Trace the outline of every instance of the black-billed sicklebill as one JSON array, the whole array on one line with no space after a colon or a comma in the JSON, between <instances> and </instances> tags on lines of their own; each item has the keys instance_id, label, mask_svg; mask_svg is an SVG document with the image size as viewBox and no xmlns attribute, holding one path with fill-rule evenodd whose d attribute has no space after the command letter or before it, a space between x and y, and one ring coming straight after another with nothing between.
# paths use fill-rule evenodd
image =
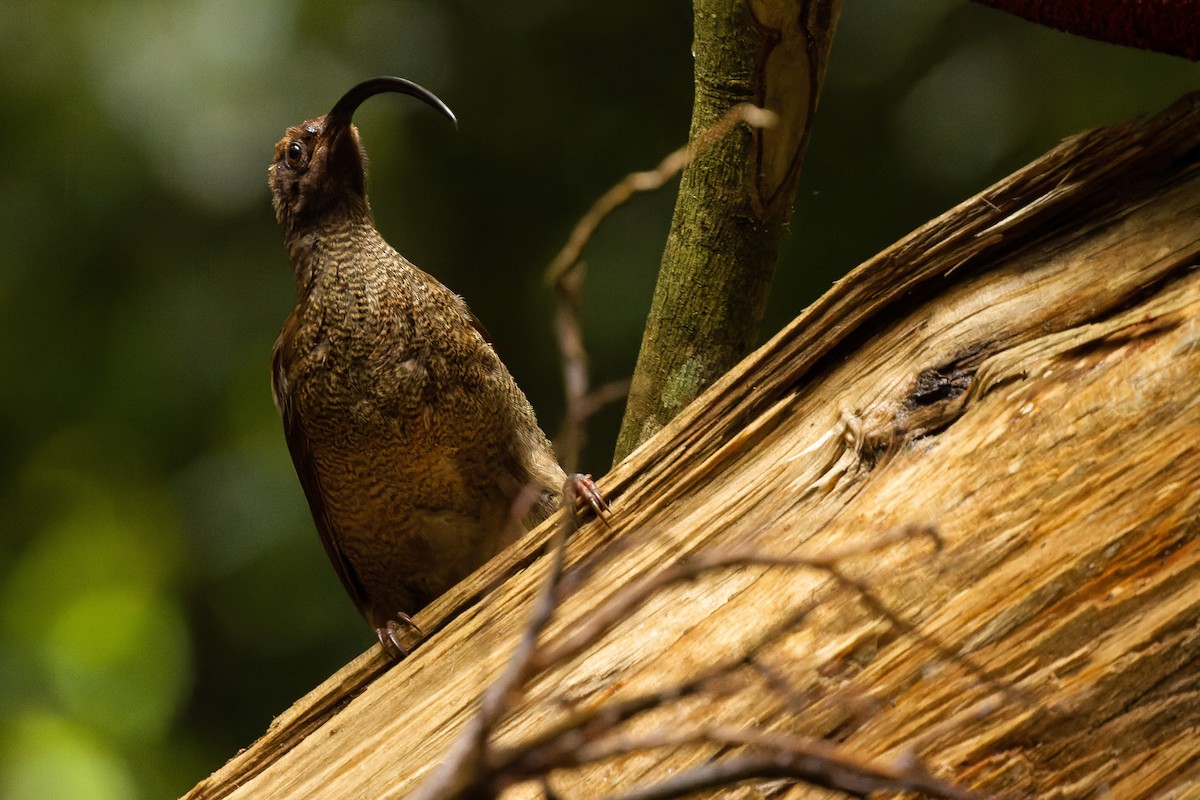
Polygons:
<instances>
[{"instance_id":1,"label":"black-billed sicklebill","mask_svg":"<svg viewBox=\"0 0 1200 800\"><path fill-rule=\"evenodd\" d=\"M379 76L354 86L326 114L289 129L276 146L268 180L295 278L295 305L275 344L272 361L274 398L282 417L289 449L323 544L351 598L387 648L403 650L397 626L551 512L561 501L565 477L528 401L489 343L487 334L461 298L400 255L376 231L365 190L365 155L351 117L363 100L391 91L416 97L454 121L454 115L439 98L409 80ZM585 478L580 492L597 509L603 502Z\"/></svg>"}]
</instances>

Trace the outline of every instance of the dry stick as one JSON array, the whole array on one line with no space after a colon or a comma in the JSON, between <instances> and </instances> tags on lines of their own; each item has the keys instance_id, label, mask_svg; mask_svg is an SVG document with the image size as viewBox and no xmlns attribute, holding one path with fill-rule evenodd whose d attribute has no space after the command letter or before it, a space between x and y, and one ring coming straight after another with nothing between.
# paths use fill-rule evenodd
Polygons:
<instances>
[{"instance_id":1,"label":"dry stick","mask_svg":"<svg viewBox=\"0 0 1200 800\"><path fill-rule=\"evenodd\" d=\"M919 762L903 759L887 764L854 757L831 743L813 738L719 726L709 726L690 733L670 733L652 734L612 745L613 753L604 753L605 747L597 747L587 754L590 760L599 760L620 754L630 748L639 750L705 744L723 747L750 747L767 751L760 754L746 753L718 763L709 763L685 772L659 784L634 790L618 797L626 798L654 790L656 797L676 797L701 788L726 786L735 781L756 778L790 778L852 794L862 795L875 790L917 791L943 798L966 798L972 796L960 788L932 777ZM722 783L700 784L719 777ZM761 774L765 766L770 774ZM735 773L744 777L730 778Z\"/></svg>"},{"instance_id":2,"label":"dry stick","mask_svg":"<svg viewBox=\"0 0 1200 800\"><path fill-rule=\"evenodd\" d=\"M760 731L723 730L719 740L712 731L703 731L687 739L640 739L599 745L596 741L628 720L678 699L698 693L710 682L752 661L760 650L802 620L814 606L808 605L768 632L739 659L715 667L684 684L580 712L516 747L498 751L489 746L489 738L505 712L514 706L531 674L555 662L537 654L537 640L561 601L565 537L575 526L575 497L569 485L564 492L568 509L554 539L554 557L534 613L503 674L482 696L480 710L435 777L418 789L417 798L493 796L505 786L531 778L544 778L548 772L655 746L701 742L724 744L763 744L769 737ZM655 787L639 791L656 792L648 797L674 797L701 788L755 778L796 778L855 794L882 788L923 791L943 798L967 797L960 790L931 778L910 758L902 782L884 767L858 763L844 756L831 762L819 753L792 748L762 757L743 756L724 764L703 766ZM810 566L839 577L838 562L872 552L900 539L920 535L929 536L940 550L941 541L930 527L908 526L867 545L805 559L763 556L753 553L708 553L670 570L671 580L649 580L622 594L622 601L602 606L605 618L637 604L670 582L694 578L706 570L741 564L773 566ZM583 641L571 637L557 652L565 657L600 638L612 625L601 625Z\"/></svg>"},{"instance_id":3,"label":"dry stick","mask_svg":"<svg viewBox=\"0 0 1200 800\"><path fill-rule=\"evenodd\" d=\"M959 799L971 796L968 792L950 783L935 778L916 760L900 759L890 764L854 757L831 743L807 737L790 736L737 728L708 727L681 734L667 730L605 742L587 743L580 747L571 766L578 766L608 760L639 751L705 745L723 748L752 747L767 753L743 753L718 763L710 763L686 771L666 781L637 789L618 797L625 798L635 796L676 797L703 788L714 788L749 779L788 778L856 795L878 790L916 791L938 797Z\"/></svg>"},{"instance_id":4,"label":"dry stick","mask_svg":"<svg viewBox=\"0 0 1200 800\"><path fill-rule=\"evenodd\" d=\"M721 762L712 762L690 769L659 783L611 796L606 800L671 800L700 790L726 787L745 780L793 779L860 797L877 790L918 792L950 800L969 800L977 796L932 776L917 763L903 763L889 766L853 758L827 742L801 737L764 734L755 731L729 730L717 727L681 735L649 736L628 744L639 749L706 744L726 746L749 746L766 752L746 753Z\"/></svg>"},{"instance_id":5,"label":"dry stick","mask_svg":"<svg viewBox=\"0 0 1200 800\"><path fill-rule=\"evenodd\" d=\"M858 759L828 743L813 739L728 726L708 726L683 735L668 731L604 740L606 734L637 716L703 690L705 685L734 671L737 667L752 663L759 651L798 623L815 606L815 602L765 636L746 655L683 684L582 712L547 732L508 751L493 752L491 759L497 773L513 783L537 777L547 786L545 775L554 770L578 767L650 749L708 744L724 748L750 746L770 751L766 754L742 754L717 765L706 765L685 772L669 780L619 796L623 800L633 797L673 798L704 788L714 788L749 779L784 778L798 780L859 796L875 790L916 791L938 797L963 800L972 796L962 789L932 777L910 751L901 753L891 764Z\"/></svg>"},{"instance_id":6,"label":"dry stick","mask_svg":"<svg viewBox=\"0 0 1200 800\"><path fill-rule=\"evenodd\" d=\"M559 299L555 327L563 364L564 387L566 408L563 423L555 444L556 452L565 471L569 474L576 471L586 432L583 404L588 392L588 356L584 345L579 310L584 269L564 271L554 285Z\"/></svg>"},{"instance_id":7,"label":"dry stick","mask_svg":"<svg viewBox=\"0 0 1200 800\"><path fill-rule=\"evenodd\" d=\"M622 724L671 702L698 694L709 684L732 673L738 668L752 662L759 652L800 623L816 605L814 601L774 626L741 657L710 668L701 674L682 683L580 711L534 737L505 750L494 752L493 761L499 769L514 779L528 778L553 770L581 764L579 749Z\"/></svg>"},{"instance_id":8,"label":"dry stick","mask_svg":"<svg viewBox=\"0 0 1200 800\"><path fill-rule=\"evenodd\" d=\"M545 629L558 605L556 588L563 571L566 541L578 527L577 506L574 476L567 478L563 488L564 506L558 526L550 543L551 558L545 583L525 629L503 672L483 693L478 710L454 745L441 766L413 795L414 800L435 800L439 798L488 796L484 788L492 785L494 776L488 762L488 740L501 718L515 703L529 677L539 635Z\"/></svg>"},{"instance_id":9,"label":"dry stick","mask_svg":"<svg viewBox=\"0 0 1200 800\"><path fill-rule=\"evenodd\" d=\"M773 694L780 697L787 710L794 716L798 716L806 711L812 705L816 698L815 691L811 689L801 692L797 690L787 678L774 668L757 659L748 662L748 666L760 676Z\"/></svg>"},{"instance_id":10,"label":"dry stick","mask_svg":"<svg viewBox=\"0 0 1200 800\"><path fill-rule=\"evenodd\" d=\"M709 571L740 566L753 566L815 569L824 572L861 595L870 594L870 588L838 571L838 562L860 555L872 553L900 540L927 535L940 550L940 539L932 528L921 526L905 526L887 536L861 547L810 557L769 555L746 548L724 549L698 553L684 563L676 564L624 587L613 594L585 619L580 621L557 643L546 645L534 659L531 670L536 672L550 665L570 659L592 645L651 596L671 584L692 580ZM900 620L872 595L868 600L870 608L906 633L914 632L913 626Z\"/></svg>"},{"instance_id":11,"label":"dry stick","mask_svg":"<svg viewBox=\"0 0 1200 800\"><path fill-rule=\"evenodd\" d=\"M837 566L845 560L873 553L898 541L918 537L929 537L939 551L942 541L930 526L910 525L901 527L875 541L807 558L767 556L746 549L702 553L685 562L658 573L617 592L585 621L574 626L572 634L555 644L548 644L531 660L529 672L534 673L566 660L590 646L653 594L672 583L695 579L707 571L735 566L757 566L808 567L822 570L852 586L860 593L870 592L865 586L841 575ZM619 725L674 700L697 693L714 680L745 664L751 664L762 649L804 619L811 610L810 605L801 608L770 630L736 660L716 666L685 683L575 713L535 737L505 751L494 752L492 762L498 770L514 780L531 778L547 771L574 765L577 748ZM910 632L914 630L885 608L880 613L897 627ZM565 585L559 585L560 596Z\"/></svg>"},{"instance_id":12,"label":"dry stick","mask_svg":"<svg viewBox=\"0 0 1200 800\"><path fill-rule=\"evenodd\" d=\"M606 541L598 543L596 547L585 553L561 576L558 587L560 602L576 591L594 575L595 571L604 565L617 561L636 546L638 537L630 535L609 537Z\"/></svg>"},{"instance_id":13,"label":"dry stick","mask_svg":"<svg viewBox=\"0 0 1200 800\"><path fill-rule=\"evenodd\" d=\"M915 625L891 611L866 583L843 573L837 564L831 564L826 567L819 567L837 582L849 588L859 596L871 611L884 618L903 634L911 635L919 642L933 650L939 658L962 667L971 675L982 682L997 687L1006 695L1017 702L1027 706L1033 702L1028 694L1007 682L987 668L965 655L953 650L934 637L921 633Z\"/></svg>"},{"instance_id":14,"label":"dry stick","mask_svg":"<svg viewBox=\"0 0 1200 800\"><path fill-rule=\"evenodd\" d=\"M727 134L740 121L755 127L770 127L778 119L774 113L749 104L739 104L731 109L715 124L699 134L693 142L671 153L654 170L631 173L601 196L575 226L566 243L547 269L547 279L554 287L559 299L556 321L556 332L563 363L566 412L562 428L556 443L559 457L567 473L574 472L585 438L585 425L588 418L604 405L624 397L630 388L628 379L607 384L589 394L588 357L583 342L579 311L583 272L580 260L584 248L602 222L636 193L657 190L682 170L696 154L701 153Z\"/></svg>"},{"instance_id":15,"label":"dry stick","mask_svg":"<svg viewBox=\"0 0 1200 800\"><path fill-rule=\"evenodd\" d=\"M628 378L605 384L594 390L589 390L588 357L584 344L580 316L580 298L585 269L581 262L576 269L567 270L554 285L559 298L555 327L563 364L566 407L563 424L555 443L556 454L567 474L577 471L580 454L586 441L586 421L608 403L623 399L628 393L630 382Z\"/></svg>"},{"instance_id":16,"label":"dry stick","mask_svg":"<svg viewBox=\"0 0 1200 800\"><path fill-rule=\"evenodd\" d=\"M891 611L866 583L843 573L841 562L874 552L900 540L927 535L939 551L943 542L932 527L913 525L901 527L881 539L856 547L810 557L771 556L744 550L711 551L657 573L614 594L583 622L576 625L568 636L554 644L548 644L530 661L530 674L569 659L591 646L656 592L673 583L696 579L703 572L735 566L804 567L820 570L861 597L866 606L902 633L912 635L947 661L962 665L969 673L1021 702L1029 702L1026 696L974 662L919 631L916 626ZM751 663L758 649L801 620L810 609L804 608L783 627L775 629L744 657L684 684L578 714L496 760L524 776L572 765L562 755L582 745L597 728L608 729L677 698L696 693L714 678L743 663ZM988 713L993 707L991 702L974 705L973 713ZM531 762L527 758L536 753L538 757ZM515 763L524 759L527 763L519 766Z\"/></svg>"},{"instance_id":17,"label":"dry stick","mask_svg":"<svg viewBox=\"0 0 1200 800\"><path fill-rule=\"evenodd\" d=\"M489 748L488 740L504 713L513 706L529 676L537 669L536 644L563 596L559 591L563 572L565 540L578 524L575 492L569 482L564 488L564 515L552 541L553 557L542 592L522 636L502 674L482 695L479 709L448 754L445 762L414 794L415 800L470 796L474 793L486 795L494 788L499 778L531 777L563 764L561 755L572 747L569 737L599 720L598 726L606 730L632 717L677 698L698 692L707 682L751 658L780 632L794 626L812 607L807 607L783 622L742 658L732 664L722 665L687 683L576 715L516 748L496 753Z\"/></svg>"},{"instance_id":18,"label":"dry stick","mask_svg":"<svg viewBox=\"0 0 1200 800\"><path fill-rule=\"evenodd\" d=\"M605 406L623 399L627 396L631 382L630 377L606 383L590 391L582 401L580 413L585 419L589 418Z\"/></svg>"}]
</instances>

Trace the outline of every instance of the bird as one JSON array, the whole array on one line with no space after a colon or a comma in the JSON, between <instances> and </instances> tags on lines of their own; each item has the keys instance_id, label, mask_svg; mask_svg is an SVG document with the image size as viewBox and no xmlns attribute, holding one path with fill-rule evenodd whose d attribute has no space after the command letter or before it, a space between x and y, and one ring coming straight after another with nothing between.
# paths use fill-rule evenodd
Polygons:
<instances>
[{"instance_id":1,"label":"bird","mask_svg":"<svg viewBox=\"0 0 1200 800\"><path fill-rule=\"evenodd\" d=\"M295 280L295 302L272 350L271 371L274 401L282 420L288 449L323 546L349 596L388 652L406 656L404 628L416 628L411 616L558 508L569 486L599 514L608 507L589 475L565 476L527 398L496 353L486 330L461 297L402 256L378 233L366 192L366 155L351 117L364 100L382 93L400 93L423 101L457 125L455 115L438 96L408 79L383 75L356 84L325 114L289 128L276 145L267 180Z\"/></svg>"}]
</instances>

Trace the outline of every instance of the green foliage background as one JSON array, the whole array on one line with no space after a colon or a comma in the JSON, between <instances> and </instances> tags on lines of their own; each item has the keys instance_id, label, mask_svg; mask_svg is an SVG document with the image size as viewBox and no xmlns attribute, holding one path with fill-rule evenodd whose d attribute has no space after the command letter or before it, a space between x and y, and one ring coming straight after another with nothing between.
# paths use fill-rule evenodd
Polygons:
<instances>
[{"instance_id":1,"label":"green foliage background","mask_svg":"<svg viewBox=\"0 0 1200 800\"><path fill-rule=\"evenodd\" d=\"M420 103L390 96L371 100L356 117L372 162L371 194L380 227L397 248L468 298L551 432L558 424L561 395L543 269L589 202L628 171L650 167L685 138L691 101L690 10L687 3L614 0L605 3L255 0L0 0L0 96L6 142L0 194L0 799L175 797L250 742L294 699L374 641L326 563L290 465L269 391L267 357L294 290L264 181L273 145L286 126L325 112L347 87L369 75L399 73L441 94L461 118L458 134ZM847 0L789 241L764 333L773 333L847 268L1076 131L1159 109L1198 82L1195 64L1059 35L957 0ZM587 332L600 381L629 374L674 200L669 191L640 199L611 219L588 249ZM604 471L619 415L617 408L596 423L586 466Z\"/></svg>"}]
</instances>

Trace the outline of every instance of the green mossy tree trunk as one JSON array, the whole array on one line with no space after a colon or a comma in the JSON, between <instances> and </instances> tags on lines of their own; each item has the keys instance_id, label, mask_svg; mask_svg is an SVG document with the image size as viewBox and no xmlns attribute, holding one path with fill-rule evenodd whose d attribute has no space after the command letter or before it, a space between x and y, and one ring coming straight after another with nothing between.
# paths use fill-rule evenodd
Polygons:
<instances>
[{"instance_id":1,"label":"green mossy tree trunk","mask_svg":"<svg viewBox=\"0 0 1200 800\"><path fill-rule=\"evenodd\" d=\"M780 120L768 129L739 128L696 157L685 170L615 454L617 462L661 428L705 388L748 353L757 337L782 239L790 221L798 179L840 9L840 0L694 0L695 99L691 129L692 142L739 103L747 102L773 110Z\"/></svg>"}]
</instances>

